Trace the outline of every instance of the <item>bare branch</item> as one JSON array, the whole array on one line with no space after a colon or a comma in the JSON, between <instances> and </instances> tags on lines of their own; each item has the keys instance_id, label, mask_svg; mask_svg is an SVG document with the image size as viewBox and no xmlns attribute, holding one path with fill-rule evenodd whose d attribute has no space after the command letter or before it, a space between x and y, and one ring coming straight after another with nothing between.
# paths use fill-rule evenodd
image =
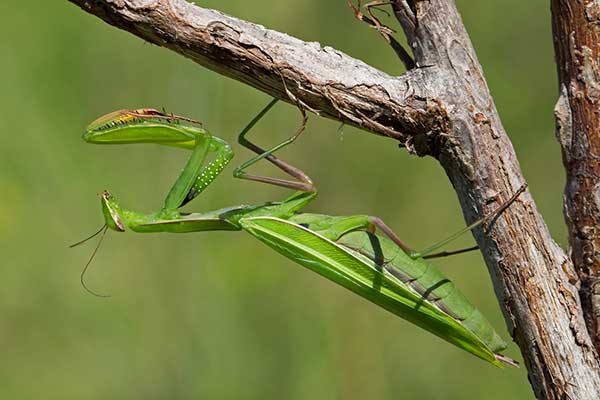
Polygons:
<instances>
[{"instance_id":1,"label":"bare branch","mask_svg":"<svg viewBox=\"0 0 600 400\"><path fill-rule=\"evenodd\" d=\"M399 77L392 77L335 49L301 41L288 35L228 16L217 11L198 7L181 0L69 0L118 28L129 31L149 42L169 48L216 72L246 83L270 95L289 102L282 80L283 76L291 93L309 109L318 110L320 115L364 128L380 135L389 136L403 143L413 135L425 132L443 130L446 116L429 94L423 92L424 73L418 72L408 73Z\"/></svg>"},{"instance_id":2,"label":"bare branch","mask_svg":"<svg viewBox=\"0 0 600 400\"><path fill-rule=\"evenodd\" d=\"M571 255L581 282L580 293L587 324L597 349L600 350L600 162L598 156L600 152L600 60L600 6L596 0L576 1L554 0L552 3L554 40L561 94L555 109L557 128L557 137L561 145L567 177L564 200L564 208L566 221L569 228L569 237L571 248Z\"/></svg>"},{"instance_id":3,"label":"bare branch","mask_svg":"<svg viewBox=\"0 0 600 400\"><path fill-rule=\"evenodd\" d=\"M476 232L477 241L484 254L507 323L524 356L533 388L539 399L596 399L600 390L600 368L597 356L583 322L575 272L567 256L552 239L530 196L526 194L519 199L520 204L511 206L490 232ZM456 189L467 221L472 221L490 210L490 204L507 197L517 189L524 179L511 144L503 128L472 45L452 0L394 0L393 9L407 36L418 66L431 65L438 69L438 78L428 90L439 95L440 104L451 112L451 137L430 153L438 158ZM437 86L440 81L446 82L445 86Z\"/></svg>"}]
</instances>

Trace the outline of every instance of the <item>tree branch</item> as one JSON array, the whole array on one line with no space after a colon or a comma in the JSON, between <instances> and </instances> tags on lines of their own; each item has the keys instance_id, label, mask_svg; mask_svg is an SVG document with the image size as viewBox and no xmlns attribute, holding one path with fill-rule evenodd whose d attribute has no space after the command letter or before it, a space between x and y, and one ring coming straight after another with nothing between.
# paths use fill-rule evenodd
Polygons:
<instances>
[{"instance_id":1,"label":"tree branch","mask_svg":"<svg viewBox=\"0 0 600 400\"><path fill-rule=\"evenodd\" d=\"M216 72L243 82L284 101L292 102L284 86L302 103L323 116L364 128L380 135L389 136L403 143L417 133L443 130L448 117L431 96L423 91L424 74L418 71L398 77L392 77L337 50L314 43L308 43L258 25L231 17L217 11L198 7L181 0L69 0L85 10L117 27L128 31L152 43L169 48Z\"/></svg>"},{"instance_id":2,"label":"tree branch","mask_svg":"<svg viewBox=\"0 0 600 400\"><path fill-rule=\"evenodd\" d=\"M500 222L488 233L476 232L477 241L482 249L507 323L522 351L529 373L529 377L537 397L547 399L571 398L576 399L595 399L600 391L600 379L598 359L584 325L576 285L576 277L571 262L551 237L531 197L521 197L522 205L509 208ZM515 153L502 125L472 45L453 1L449 0L394 0L393 8L411 44L417 65L437 65L443 72L447 90L438 92L441 104L454 110L451 116L453 140L445 142L438 158L456 189L467 220L471 221L488 210L489 203L495 201L501 193L504 198L517 189L523 179Z\"/></svg>"},{"instance_id":3,"label":"tree branch","mask_svg":"<svg viewBox=\"0 0 600 400\"><path fill-rule=\"evenodd\" d=\"M567 174L564 201L564 212L569 231L572 258L581 282L580 293L587 325L596 348L600 350L600 161L600 88L600 6L596 0L577 1L556 0L552 2L554 40L560 88L560 98L555 109L557 128L557 137L561 145L564 163Z\"/></svg>"},{"instance_id":4,"label":"tree branch","mask_svg":"<svg viewBox=\"0 0 600 400\"><path fill-rule=\"evenodd\" d=\"M214 11L192 6L181 0L69 0L115 26L125 29L149 41L172 49L217 72L249 84L276 97L289 100L281 77L296 98L324 116L363 127L376 133L393 137L418 154L435 156L444 168L456 190L467 221L472 221L495 208L519 188L524 180L512 146L502 126L471 43L452 0L393 0L393 7L412 48L417 67L400 77L391 77L334 49L308 43ZM475 235L486 261L508 325L524 356L533 388L538 398L557 399L596 399L600 389L600 366L583 321L573 266L565 254L552 239L529 193L524 193L519 200L503 213L488 230L477 229Z\"/></svg>"}]
</instances>

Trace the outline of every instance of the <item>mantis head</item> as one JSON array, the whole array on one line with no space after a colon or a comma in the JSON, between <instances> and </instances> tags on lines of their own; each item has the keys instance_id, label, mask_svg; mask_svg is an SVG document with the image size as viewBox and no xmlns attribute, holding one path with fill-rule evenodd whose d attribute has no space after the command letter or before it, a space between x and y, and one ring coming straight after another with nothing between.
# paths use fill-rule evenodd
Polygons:
<instances>
[{"instance_id":1,"label":"mantis head","mask_svg":"<svg viewBox=\"0 0 600 400\"><path fill-rule=\"evenodd\" d=\"M112 195L107 191L100 193L103 214L105 219L105 224L97 232L86 238L69 246L72 248L80 245L99 235L101 236L88 261L82 270L80 277L81 284L86 291L95 296L100 297L110 297L110 296L97 293L89 288L85 282L84 278L88 268L93 260L102 243L103 240L106 233L109 228L113 230L121 232L125 230L125 226L121 218L122 210Z\"/></svg>"},{"instance_id":2,"label":"mantis head","mask_svg":"<svg viewBox=\"0 0 600 400\"><path fill-rule=\"evenodd\" d=\"M103 215L105 220L106 227L119 232L125 232L125 224L123 223L121 215L122 211L119 205L114 197L107 191L103 191L100 195Z\"/></svg>"}]
</instances>

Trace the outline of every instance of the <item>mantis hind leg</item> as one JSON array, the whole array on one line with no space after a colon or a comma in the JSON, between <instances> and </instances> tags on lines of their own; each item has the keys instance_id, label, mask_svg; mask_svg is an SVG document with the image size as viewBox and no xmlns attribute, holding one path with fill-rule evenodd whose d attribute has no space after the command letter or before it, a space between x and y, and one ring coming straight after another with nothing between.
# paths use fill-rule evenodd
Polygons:
<instances>
[{"instance_id":1,"label":"mantis hind leg","mask_svg":"<svg viewBox=\"0 0 600 400\"><path fill-rule=\"evenodd\" d=\"M317 231L324 236L333 241L337 241L349 233L357 231L365 231L374 234L379 230L407 254L411 254L415 252L395 234L392 229L385 224L381 218L373 216L362 215L335 217L317 215L313 214L301 214L293 218L294 222L302 224L313 230Z\"/></svg>"},{"instance_id":2,"label":"mantis hind leg","mask_svg":"<svg viewBox=\"0 0 600 400\"><path fill-rule=\"evenodd\" d=\"M388 227L380 218L371 216L369 219L373 227L377 228L381 231L400 248L413 259L418 258L430 259L433 258L438 258L456 255L471 251L478 250L479 246L475 246L451 251L447 251L431 254L419 255L422 254L413 250L402 241L391 228ZM375 233L374 230L370 233Z\"/></svg>"},{"instance_id":3,"label":"mantis hind leg","mask_svg":"<svg viewBox=\"0 0 600 400\"><path fill-rule=\"evenodd\" d=\"M308 175L303 171L276 157L273 153L286 146L294 142L301 134L305 130L308 118L303 108L299 108L302 114L302 122L300 127L294 135L273 147L266 150L248 140L246 136L249 131L278 100L274 99L242 130L238 137L238 143L257 154L257 156L245 162L234 170L234 176L238 178L265 183L301 191L314 193L317 189ZM243 170L262 159L266 159L284 172L298 181L249 174Z\"/></svg>"},{"instance_id":4,"label":"mantis hind leg","mask_svg":"<svg viewBox=\"0 0 600 400\"><path fill-rule=\"evenodd\" d=\"M474 246L457 250L432 253L436 250L456 239L463 234L474 229L479 226L495 218L510 206L526 189L528 185L524 184L506 201L504 202L494 210L476 221L439 242L431 246L420 252L416 252L411 249L378 217L367 217L370 224L367 228L373 234L376 227L381 231L413 259L424 258L436 258L449 256L464 253L470 251L477 250L479 246Z\"/></svg>"},{"instance_id":5,"label":"mantis hind leg","mask_svg":"<svg viewBox=\"0 0 600 400\"><path fill-rule=\"evenodd\" d=\"M456 255L468 252L478 250L480 246L476 245L471 247L450 251L444 251L427 255L426 255L421 258L426 259L439 258L446 257L454 255Z\"/></svg>"},{"instance_id":6,"label":"mantis hind leg","mask_svg":"<svg viewBox=\"0 0 600 400\"><path fill-rule=\"evenodd\" d=\"M368 232L373 233L378 229L383 233L399 247L406 253L410 255L414 252L410 247L399 238L397 234L378 217L373 216L369 216L367 220L369 225L366 226Z\"/></svg>"},{"instance_id":7,"label":"mantis hind leg","mask_svg":"<svg viewBox=\"0 0 600 400\"><path fill-rule=\"evenodd\" d=\"M523 184L508 200L502 203L494 210L485 215L471 224L429 247L419 252L413 252L411 255L412 258L430 258L441 257L449 255L458 254L475 248L476 247L449 252L444 252L432 254L431 253L454 240L463 234L476 228L485 223L496 218L514 202L527 188L527 184Z\"/></svg>"}]
</instances>

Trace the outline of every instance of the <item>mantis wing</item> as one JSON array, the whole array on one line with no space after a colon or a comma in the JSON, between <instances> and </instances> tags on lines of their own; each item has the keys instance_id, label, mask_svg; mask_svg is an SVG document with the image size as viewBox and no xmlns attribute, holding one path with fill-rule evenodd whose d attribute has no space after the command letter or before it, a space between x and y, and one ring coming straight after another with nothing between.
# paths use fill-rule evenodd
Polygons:
<instances>
[{"instance_id":1,"label":"mantis wing","mask_svg":"<svg viewBox=\"0 0 600 400\"><path fill-rule=\"evenodd\" d=\"M511 362L505 357L496 353L469 329L424 298L420 294L385 270L380 268L369 259L359 253L346 248L304 227L282 219L271 217L256 217L241 219L242 228L281 254L303 266L335 282L391 312L488 362L499 367L503 366L500 361Z\"/></svg>"}]
</instances>

